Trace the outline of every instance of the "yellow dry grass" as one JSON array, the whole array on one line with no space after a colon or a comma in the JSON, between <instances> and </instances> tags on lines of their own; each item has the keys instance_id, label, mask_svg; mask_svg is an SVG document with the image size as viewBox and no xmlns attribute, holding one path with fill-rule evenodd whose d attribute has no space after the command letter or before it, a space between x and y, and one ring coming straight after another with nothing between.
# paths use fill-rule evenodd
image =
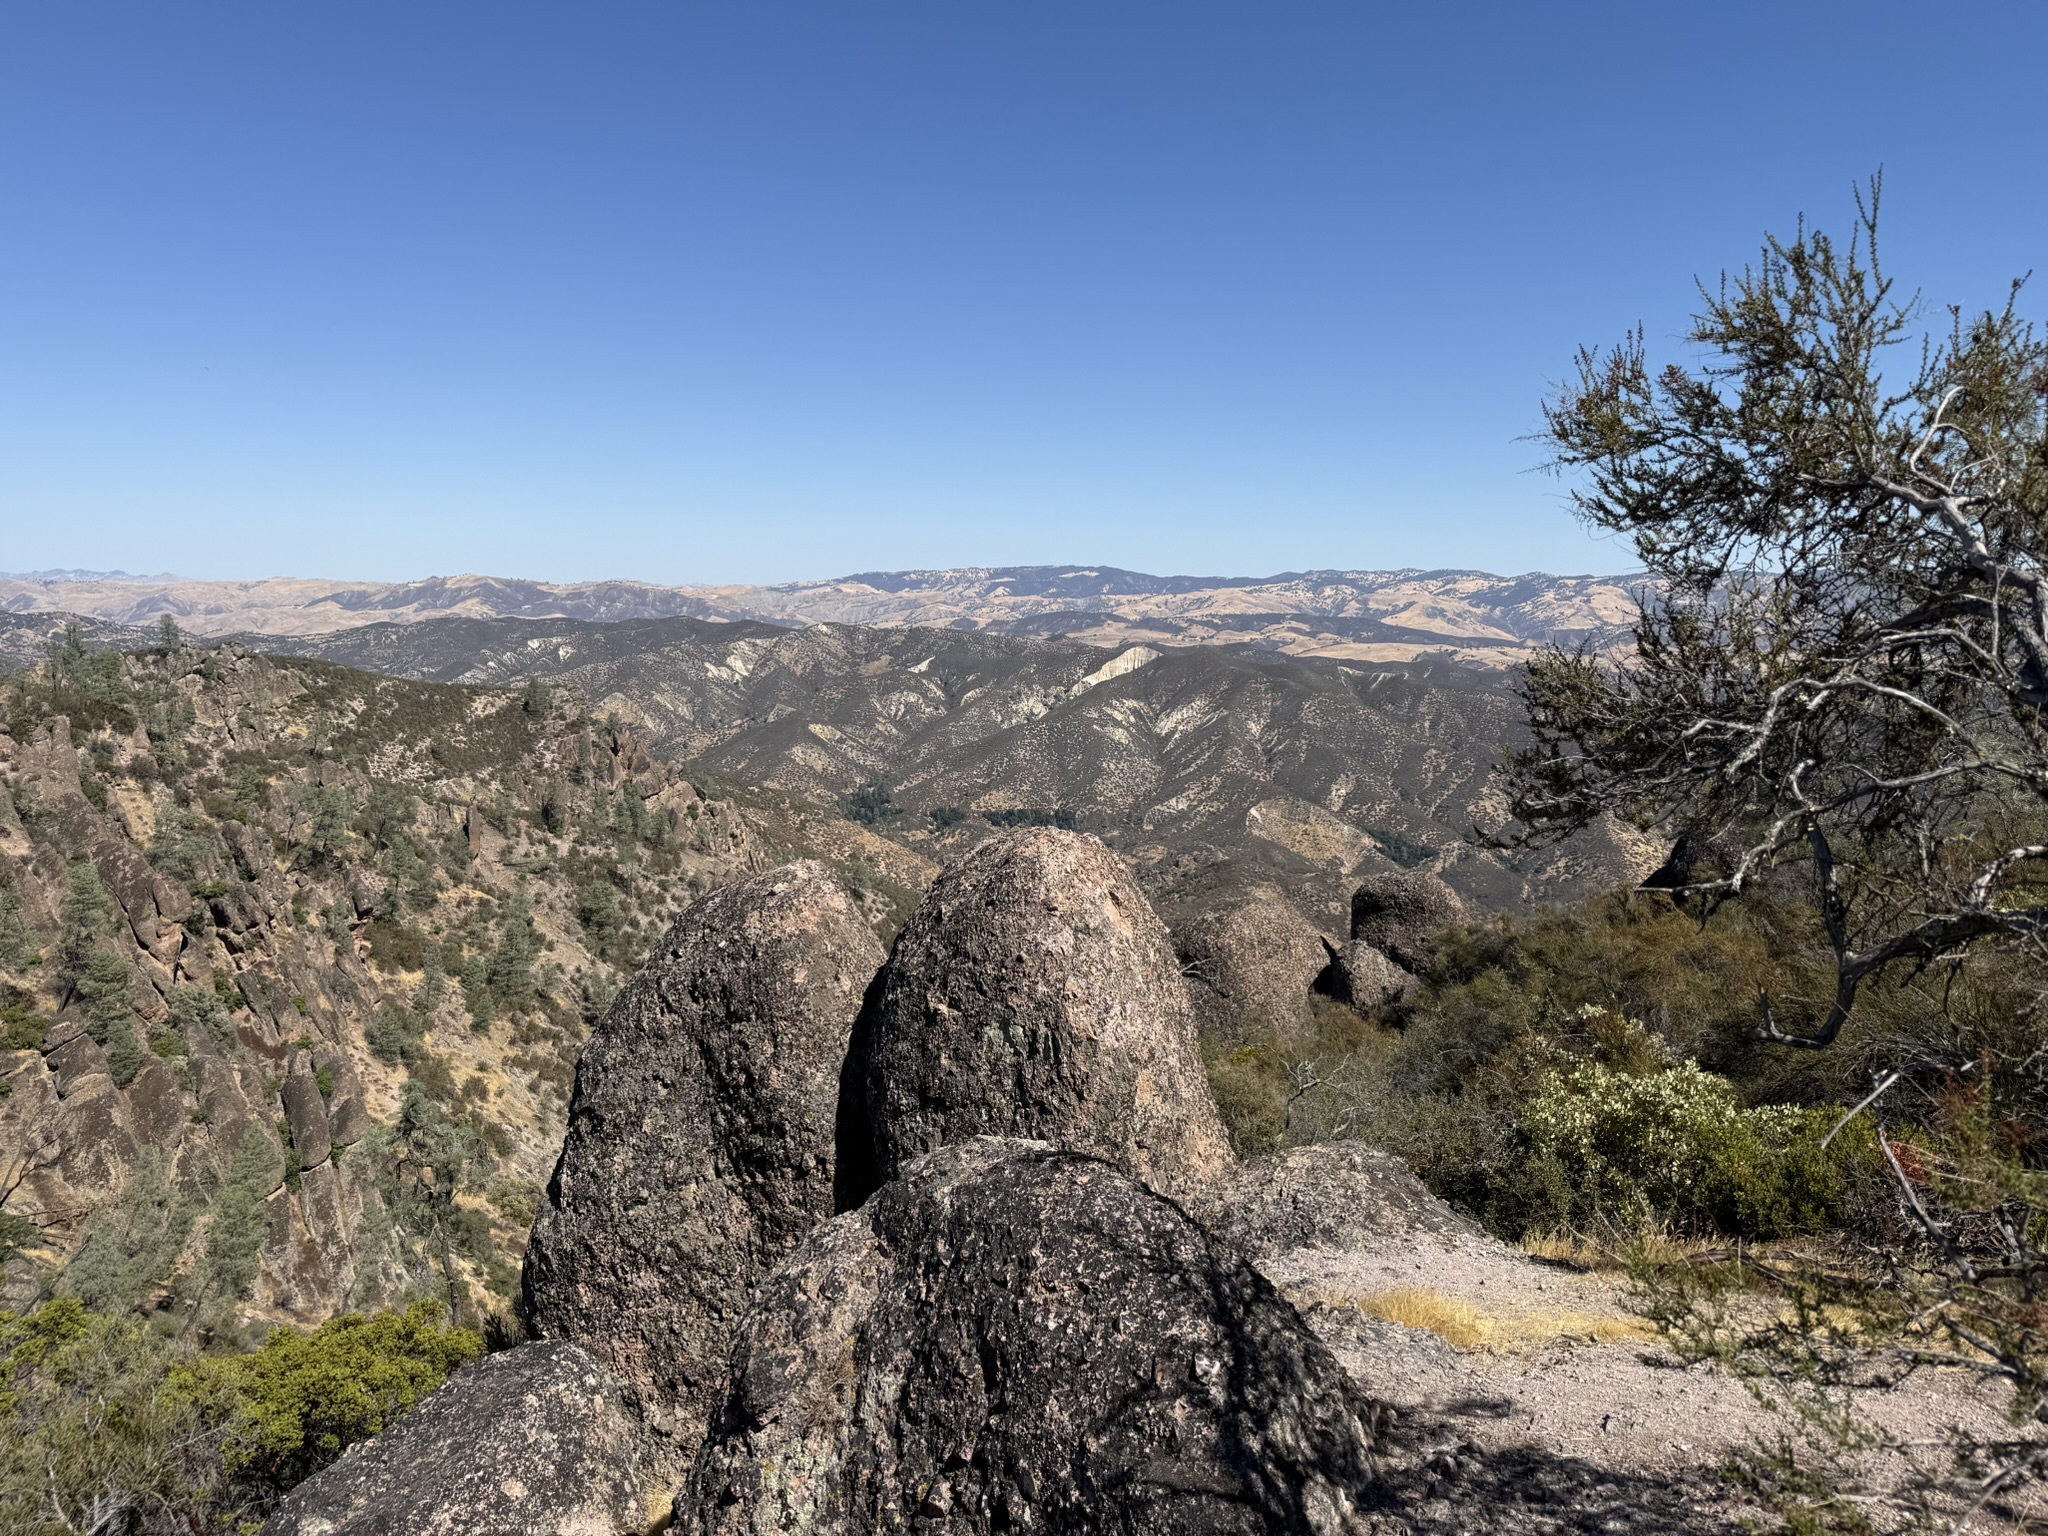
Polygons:
<instances>
[{"instance_id":1,"label":"yellow dry grass","mask_svg":"<svg viewBox=\"0 0 2048 1536\"><path fill-rule=\"evenodd\" d=\"M1570 1338L1606 1344L1639 1343L1655 1336L1641 1319L1566 1309L1520 1309L1498 1312L1483 1311L1468 1300L1423 1287L1400 1287L1359 1296L1325 1291L1308 1298L1313 1303L1351 1308L1363 1314L1405 1327L1435 1333L1460 1352L1528 1350L1557 1339Z\"/></svg>"},{"instance_id":2,"label":"yellow dry grass","mask_svg":"<svg viewBox=\"0 0 2048 1536\"><path fill-rule=\"evenodd\" d=\"M1428 1289L1403 1287L1360 1298L1358 1310L1387 1322L1438 1334L1458 1350L1474 1350L1488 1345L1496 1334L1495 1322L1469 1303Z\"/></svg>"}]
</instances>

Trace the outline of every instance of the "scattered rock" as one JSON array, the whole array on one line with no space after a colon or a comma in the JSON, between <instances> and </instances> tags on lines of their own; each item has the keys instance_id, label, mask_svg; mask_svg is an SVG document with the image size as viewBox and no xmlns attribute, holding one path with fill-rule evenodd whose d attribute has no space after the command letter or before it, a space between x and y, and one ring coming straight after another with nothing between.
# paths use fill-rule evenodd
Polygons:
<instances>
[{"instance_id":1,"label":"scattered rock","mask_svg":"<svg viewBox=\"0 0 2048 1536\"><path fill-rule=\"evenodd\" d=\"M1250 900L1193 915L1173 925L1173 940L1202 1035L1237 1046L1265 1037L1270 1031L1286 1035L1304 1024L1314 986L1332 962L1327 941L1292 904L1277 896L1259 895Z\"/></svg>"},{"instance_id":2,"label":"scattered rock","mask_svg":"<svg viewBox=\"0 0 2048 1536\"><path fill-rule=\"evenodd\" d=\"M1351 938L1365 942L1406 971L1419 972L1427 966L1429 941L1435 934L1461 920L1465 911L1457 895L1439 879L1423 872L1402 872L1368 878L1353 894L1351 913Z\"/></svg>"},{"instance_id":3,"label":"scattered rock","mask_svg":"<svg viewBox=\"0 0 2048 1536\"><path fill-rule=\"evenodd\" d=\"M1201 1201L1197 1212L1218 1231L1240 1242L1255 1258L1305 1248L1371 1249L1393 1238L1410 1239L1418 1235L1484 1238L1479 1229L1433 1194L1398 1156L1359 1141L1338 1141L1300 1147L1247 1161L1228 1172Z\"/></svg>"},{"instance_id":4,"label":"scattered rock","mask_svg":"<svg viewBox=\"0 0 2048 1536\"><path fill-rule=\"evenodd\" d=\"M869 1141L876 1161L865 1187L849 1182L848 1206L920 1154L974 1135L1018 1135L1101 1156L1169 1193L1193 1189L1229 1163L1230 1150L1200 1063L1192 1015L1168 934L1117 856L1091 836L1037 827L993 836L940 876L906 925L864 1014L847 1076L860 1101L847 1112L849 1142Z\"/></svg>"},{"instance_id":5,"label":"scattered rock","mask_svg":"<svg viewBox=\"0 0 2048 1536\"><path fill-rule=\"evenodd\" d=\"M1167 1533L1340 1532L1370 1479L1378 1413L1270 1283L1173 1205L1104 1162L1036 1143L978 1137L916 1160L863 1207L820 1228L764 1286L739 1334L720 1412L676 1507L676 1528L693 1536L942 1528L959 1536L996 1531Z\"/></svg>"},{"instance_id":6,"label":"scattered rock","mask_svg":"<svg viewBox=\"0 0 2048 1536\"><path fill-rule=\"evenodd\" d=\"M721 886L691 905L597 1029L579 1065L563 1150L527 1250L523 1287L530 1326L542 1337L574 1339L614 1370L674 1440L679 1460L692 1450L727 1366L727 1343L756 1281L834 1209L835 1123L841 1072L854 1020L884 952L830 871L806 861Z\"/></svg>"},{"instance_id":7,"label":"scattered rock","mask_svg":"<svg viewBox=\"0 0 2048 1536\"><path fill-rule=\"evenodd\" d=\"M1397 1000L1415 983L1415 978L1367 942L1354 939L1341 948L1325 943L1331 962L1327 985L1332 996L1361 1010L1368 1010Z\"/></svg>"},{"instance_id":8,"label":"scattered rock","mask_svg":"<svg viewBox=\"0 0 2048 1536\"><path fill-rule=\"evenodd\" d=\"M491 1356L459 1372L389 1430L351 1449L341 1460L294 1489L262 1528L265 1536L502 1536L514 1532L551 1536L608 1536L647 1528L649 1475L641 1434L613 1377L576 1345L542 1340Z\"/></svg>"}]
</instances>

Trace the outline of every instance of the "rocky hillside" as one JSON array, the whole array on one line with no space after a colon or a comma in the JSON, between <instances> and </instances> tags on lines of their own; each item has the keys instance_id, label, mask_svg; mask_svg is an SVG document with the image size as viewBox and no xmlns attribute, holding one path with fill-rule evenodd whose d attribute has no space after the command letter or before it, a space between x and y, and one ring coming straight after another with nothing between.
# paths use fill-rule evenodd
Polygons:
<instances>
[{"instance_id":1,"label":"rocky hillside","mask_svg":"<svg viewBox=\"0 0 2048 1536\"><path fill-rule=\"evenodd\" d=\"M1771 1417L1730 1377L1677 1366L1620 1307L1620 1288L1506 1248L1443 1205L1394 1156L1351 1141L1238 1160L1224 1143L1198 1064L1196 1025L1167 932L1114 855L1090 838L1041 827L994 835L938 876L887 953L870 938L830 870L804 861L733 881L693 903L597 1029L578 1071L567 1140L524 1260L524 1317L536 1336L455 1375L414 1412L291 1490L264 1527L269 1536L378 1536L391 1531L820 1536L889 1531L1158 1536L1445 1536L1468 1532L1734 1536L1763 1512L1716 1469ZM1945 1422L1997 1422L1968 1371L1932 1371L1871 1390L1914 1438ZM1362 890L1352 947L1404 946L1450 899L1414 877Z\"/></svg>"},{"instance_id":2,"label":"rocky hillside","mask_svg":"<svg viewBox=\"0 0 2048 1536\"><path fill-rule=\"evenodd\" d=\"M1160 577L1108 568L1054 566L880 573L772 586L660 587L621 581L558 584L475 576L387 584L285 579L244 582L182 582L151 578L93 579L80 573L0 578L0 612L76 612L128 625L148 625L166 611L200 634L314 635L370 623L449 617L571 618L597 622L685 616L719 620L962 628L1038 636L1064 634L1098 646L1224 644L1380 663L1436 655L1488 667L1510 664L1552 638L1615 644L1633 620L1636 582L1628 578L1489 575L1471 571L1315 571L1262 578Z\"/></svg>"},{"instance_id":3,"label":"rocky hillside","mask_svg":"<svg viewBox=\"0 0 2048 1536\"><path fill-rule=\"evenodd\" d=\"M1333 928L1357 879L1401 867L1428 867L1481 907L1512 907L1615 885L1655 865L1655 853L1612 828L1536 860L1477 847L1469 833L1502 819L1488 774L1503 747L1522 738L1522 708L1501 675L1440 662L1369 665L1238 649L1097 646L954 630L821 624L800 630L679 618L615 623L454 619L369 626L315 639L269 642L365 668L437 680L510 686L526 676L556 677L643 727L656 748L705 772L855 807L880 833L941 861L987 833L989 821L1052 820L1093 831L1135 864L1152 899L1178 909L1217 888L1271 883Z\"/></svg>"},{"instance_id":4,"label":"rocky hillside","mask_svg":"<svg viewBox=\"0 0 2048 1536\"><path fill-rule=\"evenodd\" d=\"M912 853L832 815L763 794L711 794L676 775L634 727L590 710L575 688L490 689L415 682L221 647L121 654L74 647L0 687L0 1217L11 1303L54 1283L98 1301L162 1292L221 1328L251 1317L307 1321L429 1289L473 1310L514 1289L516 1257L559 1144L569 1086L586 1029L687 900L743 871L800 853L826 858L863 922L891 933L931 870Z\"/></svg>"}]
</instances>

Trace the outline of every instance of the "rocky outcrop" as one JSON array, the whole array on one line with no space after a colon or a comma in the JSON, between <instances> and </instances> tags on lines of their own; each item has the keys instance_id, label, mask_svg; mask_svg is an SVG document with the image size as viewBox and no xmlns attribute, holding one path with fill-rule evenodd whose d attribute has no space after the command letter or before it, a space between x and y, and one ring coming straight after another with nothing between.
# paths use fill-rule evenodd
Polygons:
<instances>
[{"instance_id":1,"label":"rocky outcrop","mask_svg":"<svg viewBox=\"0 0 2048 1536\"><path fill-rule=\"evenodd\" d=\"M1170 1533L1340 1532L1371 1474L1376 1412L1270 1283L1173 1205L1104 1162L1038 1144L976 1138L913 1162L865 1206L824 1226L763 1286L760 1300L738 1333L721 1411L676 1508L676 1528L693 1536L894 1530Z\"/></svg>"},{"instance_id":2,"label":"rocky outcrop","mask_svg":"<svg viewBox=\"0 0 2048 1536\"><path fill-rule=\"evenodd\" d=\"M1428 965L1430 939L1442 930L1460 921L1465 911L1457 895L1439 879L1422 872L1402 872L1373 877L1361 884L1353 895L1351 909L1351 937L1372 947L1405 971L1420 972Z\"/></svg>"},{"instance_id":3,"label":"rocky outcrop","mask_svg":"<svg viewBox=\"0 0 2048 1536\"><path fill-rule=\"evenodd\" d=\"M543 1337L574 1339L617 1373L687 1456L725 1371L727 1342L756 1281L834 1209L835 1123L841 1071L856 1014L884 953L835 878L821 864L801 863L721 886L691 906L597 1029L579 1065L565 1144L525 1257L524 1292L529 1324Z\"/></svg>"},{"instance_id":4,"label":"rocky outcrop","mask_svg":"<svg viewBox=\"0 0 2048 1536\"><path fill-rule=\"evenodd\" d=\"M1377 949L1363 940L1355 939L1340 947L1325 944L1332 963L1325 973L1327 990L1335 998L1362 1010L1369 1010L1397 1000L1416 982L1414 976L1396 965Z\"/></svg>"},{"instance_id":5,"label":"rocky outcrop","mask_svg":"<svg viewBox=\"0 0 2048 1536\"><path fill-rule=\"evenodd\" d=\"M310 1052L301 1049L295 1055L282 1087L281 1099L297 1162L301 1168L313 1168L326 1163L333 1146L326 1103L319 1091L318 1081Z\"/></svg>"},{"instance_id":6,"label":"rocky outcrop","mask_svg":"<svg viewBox=\"0 0 2048 1536\"><path fill-rule=\"evenodd\" d=\"M499 1536L512 1532L551 1536L608 1536L647 1528L649 1476L640 1433L615 1380L584 1351L566 1342L532 1342L488 1358L458 1373L389 1430L353 1448L339 1461L292 1490L262 1529L265 1536Z\"/></svg>"},{"instance_id":7,"label":"rocky outcrop","mask_svg":"<svg viewBox=\"0 0 2048 1536\"><path fill-rule=\"evenodd\" d=\"M1399 1157L1359 1141L1337 1141L1294 1148L1241 1163L1216 1182L1194 1209L1214 1230L1233 1239L1255 1258L1306 1248L1370 1250L1395 1236L1480 1237L1479 1229L1433 1194Z\"/></svg>"},{"instance_id":8,"label":"rocky outcrop","mask_svg":"<svg viewBox=\"0 0 2048 1536\"><path fill-rule=\"evenodd\" d=\"M1262 894L1238 903L1193 914L1173 924L1173 939L1202 1035L1236 1047L1262 1038L1271 1033L1288 1034L1303 1026L1317 982L1333 966L1328 941L1286 899Z\"/></svg>"},{"instance_id":9,"label":"rocky outcrop","mask_svg":"<svg viewBox=\"0 0 2048 1536\"><path fill-rule=\"evenodd\" d=\"M904 928L865 1013L849 1069L848 1140L872 1147L873 1166L866 1181L847 1183L854 1198L892 1177L914 1156L975 1135L1021 1136L1100 1156L1169 1193L1195 1188L1230 1162L1229 1147L1199 1060L1194 1023L1168 935L1119 858L1094 838L1050 828L995 835L940 876Z\"/></svg>"}]
</instances>

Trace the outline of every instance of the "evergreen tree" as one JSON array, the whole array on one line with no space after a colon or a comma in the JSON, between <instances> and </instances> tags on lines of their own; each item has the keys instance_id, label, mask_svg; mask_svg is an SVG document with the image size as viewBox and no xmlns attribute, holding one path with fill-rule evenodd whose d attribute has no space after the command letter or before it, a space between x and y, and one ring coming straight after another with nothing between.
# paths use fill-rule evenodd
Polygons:
<instances>
[{"instance_id":1,"label":"evergreen tree","mask_svg":"<svg viewBox=\"0 0 2048 1536\"><path fill-rule=\"evenodd\" d=\"M462 966L459 977L467 1009L471 1016L473 1029L479 1032L486 1031L496 1016L496 1005L489 983L489 963L480 955L467 957Z\"/></svg>"},{"instance_id":2,"label":"evergreen tree","mask_svg":"<svg viewBox=\"0 0 2048 1536\"><path fill-rule=\"evenodd\" d=\"M57 979L66 1000L73 996L106 922L110 901L96 867L87 860L70 865L66 895L60 910L60 928L57 949Z\"/></svg>"},{"instance_id":3,"label":"evergreen tree","mask_svg":"<svg viewBox=\"0 0 2048 1536\"><path fill-rule=\"evenodd\" d=\"M167 612L159 616L157 627L157 648L163 655L169 655L182 647L184 643L184 635L174 616Z\"/></svg>"},{"instance_id":4,"label":"evergreen tree","mask_svg":"<svg viewBox=\"0 0 2048 1536\"><path fill-rule=\"evenodd\" d=\"M523 893L515 893L506 903L503 914L500 940L490 960L487 978L489 990L509 1006L518 1008L530 1005L535 995L533 965L539 951L528 900Z\"/></svg>"},{"instance_id":5,"label":"evergreen tree","mask_svg":"<svg viewBox=\"0 0 2048 1536\"><path fill-rule=\"evenodd\" d=\"M601 956L609 956L613 951L622 930L623 916L616 888L609 881L600 879L587 883L578 893L578 917L590 938L593 950Z\"/></svg>"},{"instance_id":6,"label":"evergreen tree","mask_svg":"<svg viewBox=\"0 0 2048 1536\"><path fill-rule=\"evenodd\" d=\"M280 1175L279 1150L273 1138L260 1126L252 1124L243 1133L232 1153L222 1179L206 1206L206 1233L203 1253L194 1271L187 1327L200 1318L232 1324L235 1303L249 1296L257 1277L259 1256L268 1231L268 1199Z\"/></svg>"},{"instance_id":7,"label":"evergreen tree","mask_svg":"<svg viewBox=\"0 0 2048 1536\"><path fill-rule=\"evenodd\" d=\"M339 786L311 786L299 795L299 808L307 819L307 830L300 846L307 861L316 863L337 861L346 849L350 835L354 809L352 798L347 790Z\"/></svg>"},{"instance_id":8,"label":"evergreen tree","mask_svg":"<svg viewBox=\"0 0 2048 1536\"><path fill-rule=\"evenodd\" d=\"M135 1017L132 1001L133 975L127 960L110 945L100 944L91 951L76 987L77 996L85 1005L91 1034L106 1050L112 1077L117 1087L127 1087L140 1070L145 1058L135 1032Z\"/></svg>"},{"instance_id":9,"label":"evergreen tree","mask_svg":"<svg viewBox=\"0 0 2048 1536\"><path fill-rule=\"evenodd\" d=\"M0 968L19 970L26 966L35 952L32 940L23 916L20 898L13 892L0 893Z\"/></svg>"},{"instance_id":10,"label":"evergreen tree","mask_svg":"<svg viewBox=\"0 0 2048 1536\"><path fill-rule=\"evenodd\" d=\"M141 1310L169 1282L192 1225L194 1210L170 1175L169 1165L161 1153L149 1152L134 1166L119 1201L92 1217L85 1243L59 1276L59 1289L80 1299L97 1311L114 1312Z\"/></svg>"}]
</instances>

